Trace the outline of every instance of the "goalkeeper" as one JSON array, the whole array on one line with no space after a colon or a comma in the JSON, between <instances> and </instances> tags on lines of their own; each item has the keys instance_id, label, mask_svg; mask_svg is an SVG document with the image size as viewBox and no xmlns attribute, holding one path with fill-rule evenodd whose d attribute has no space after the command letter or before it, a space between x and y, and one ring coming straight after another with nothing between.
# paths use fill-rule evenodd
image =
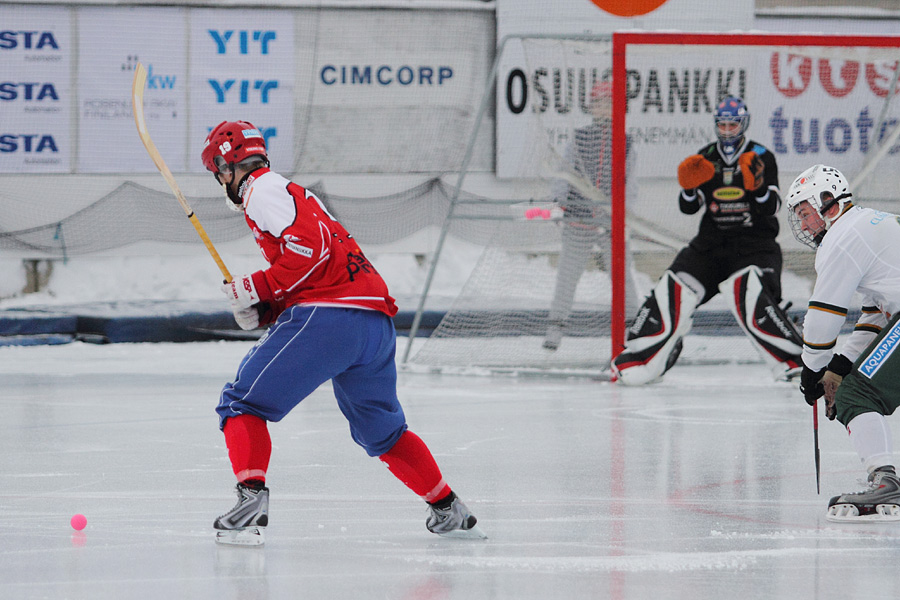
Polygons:
<instances>
[{"instance_id":1,"label":"goalkeeper","mask_svg":"<svg viewBox=\"0 0 900 600\"><path fill-rule=\"evenodd\" d=\"M694 310L721 292L742 328L778 380L794 377L800 370L801 336L780 306L782 254L776 239L779 229L776 213L781 205L776 158L770 150L746 136L751 116L742 99L728 96L717 107L714 118L717 140L683 161L678 168L678 180L681 187L677 202L682 213L692 215L704 209L697 235L682 249L637 313L627 331L624 350L613 360L612 371L622 384L638 385L657 381L675 363L682 347L682 338L690 330Z\"/></svg>"}]
</instances>

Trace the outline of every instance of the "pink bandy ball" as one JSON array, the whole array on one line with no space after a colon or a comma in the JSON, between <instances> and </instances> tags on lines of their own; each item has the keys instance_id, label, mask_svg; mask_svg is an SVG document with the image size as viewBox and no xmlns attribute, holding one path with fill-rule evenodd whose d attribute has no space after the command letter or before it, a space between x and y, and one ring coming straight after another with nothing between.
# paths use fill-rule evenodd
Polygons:
<instances>
[{"instance_id":1,"label":"pink bandy ball","mask_svg":"<svg viewBox=\"0 0 900 600\"><path fill-rule=\"evenodd\" d=\"M74 530L82 531L86 526L87 520L85 516L81 514L75 514L71 519L70 523Z\"/></svg>"}]
</instances>

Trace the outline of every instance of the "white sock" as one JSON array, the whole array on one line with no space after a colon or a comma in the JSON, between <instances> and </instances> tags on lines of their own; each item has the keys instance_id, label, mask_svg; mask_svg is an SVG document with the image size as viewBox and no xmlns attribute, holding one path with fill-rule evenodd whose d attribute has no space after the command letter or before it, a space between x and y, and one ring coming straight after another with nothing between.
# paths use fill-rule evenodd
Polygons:
<instances>
[{"instance_id":1,"label":"white sock","mask_svg":"<svg viewBox=\"0 0 900 600\"><path fill-rule=\"evenodd\" d=\"M892 438L888 424L884 416L875 412L868 412L857 416L847 424L847 428L851 442L861 461L869 473L882 466L893 466L892 447Z\"/></svg>"}]
</instances>

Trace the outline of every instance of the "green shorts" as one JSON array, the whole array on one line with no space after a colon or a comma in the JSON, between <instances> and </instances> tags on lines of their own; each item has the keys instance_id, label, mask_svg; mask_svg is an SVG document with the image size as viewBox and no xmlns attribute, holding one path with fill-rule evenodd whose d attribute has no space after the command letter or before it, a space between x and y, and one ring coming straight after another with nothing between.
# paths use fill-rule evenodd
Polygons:
<instances>
[{"instance_id":1,"label":"green shorts","mask_svg":"<svg viewBox=\"0 0 900 600\"><path fill-rule=\"evenodd\" d=\"M853 365L851 372L844 378L836 393L836 403L837 419L845 425L858 415L868 412L874 412L884 415L891 415L900 404L900 314L897 314L865 350Z\"/></svg>"}]
</instances>

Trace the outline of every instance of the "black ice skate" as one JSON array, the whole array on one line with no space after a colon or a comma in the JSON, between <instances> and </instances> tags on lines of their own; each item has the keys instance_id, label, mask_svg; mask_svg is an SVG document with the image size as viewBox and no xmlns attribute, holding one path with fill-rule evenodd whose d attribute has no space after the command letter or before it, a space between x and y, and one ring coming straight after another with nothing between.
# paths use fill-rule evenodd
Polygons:
<instances>
[{"instance_id":1,"label":"black ice skate","mask_svg":"<svg viewBox=\"0 0 900 600\"><path fill-rule=\"evenodd\" d=\"M216 541L223 544L238 545L260 545L264 543L264 530L268 522L268 507L269 491L268 487L253 488L239 482L236 487L239 502L229 512L216 519L213 526L216 530Z\"/></svg>"},{"instance_id":2,"label":"black ice skate","mask_svg":"<svg viewBox=\"0 0 900 600\"><path fill-rule=\"evenodd\" d=\"M832 498L829 503L826 519L835 522L900 521L900 480L892 468L888 470L878 469L869 475L867 488L859 492L843 494Z\"/></svg>"},{"instance_id":3,"label":"black ice skate","mask_svg":"<svg viewBox=\"0 0 900 600\"><path fill-rule=\"evenodd\" d=\"M452 491L450 495L440 506L429 505L426 523L427 529L433 533L446 537L470 539L486 539L487 537L477 524L477 519L457 496Z\"/></svg>"}]
</instances>

